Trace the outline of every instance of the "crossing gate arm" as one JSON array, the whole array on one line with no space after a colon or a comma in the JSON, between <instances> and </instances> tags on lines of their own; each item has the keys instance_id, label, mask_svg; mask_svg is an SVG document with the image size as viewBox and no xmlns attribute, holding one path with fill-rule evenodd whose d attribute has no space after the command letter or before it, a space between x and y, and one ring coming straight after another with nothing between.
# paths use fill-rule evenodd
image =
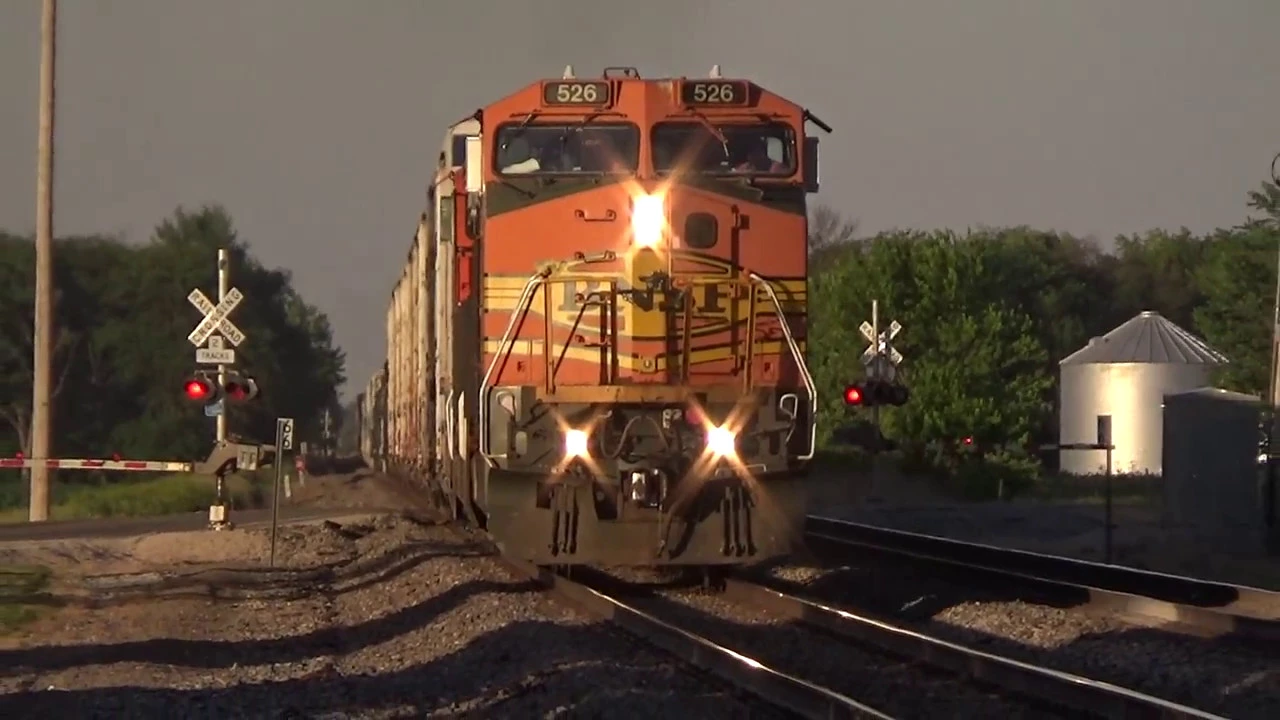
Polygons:
<instances>
[{"instance_id":1,"label":"crossing gate arm","mask_svg":"<svg viewBox=\"0 0 1280 720\"><path fill-rule=\"evenodd\" d=\"M128 460L77 458L40 459L36 458L0 458L0 468L19 469L40 467L57 470L110 470L144 472L190 473L194 471L194 464L189 462L144 460Z\"/></svg>"},{"instance_id":2,"label":"crossing gate arm","mask_svg":"<svg viewBox=\"0 0 1280 720\"><path fill-rule=\"evenodd\" d=\"M85 458L28 458L22 457L0 458L0 469L22 469L42 467L54 470L105 470L143 472L219 474L238 470L253 471L274 461L273 446L232 442L216 443L207 459L195 462L162 460L137 460Z\"/></svg>"}]
</instances>

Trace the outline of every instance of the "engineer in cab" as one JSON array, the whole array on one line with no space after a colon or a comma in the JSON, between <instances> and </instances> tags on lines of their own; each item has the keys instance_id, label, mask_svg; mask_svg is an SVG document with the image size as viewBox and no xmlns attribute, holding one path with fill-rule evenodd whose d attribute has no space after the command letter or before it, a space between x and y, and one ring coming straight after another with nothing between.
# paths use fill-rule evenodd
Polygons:
<instances>
[{"instance_id":1,"label":"engineer in cab","mask_svg":"<svg viewBox=\"0 0 1280 720\"><path fill-rule=\"evenodd\" d=\"M755 173L775 175L789 174L790 168L780 160L775 159L770 155L766 136L752 134L746 138L746 158L733 167L734 173Z\"/></svg>"},{"instance_id":2,"label":"engineer in cab","mask_svg":"<svg viewBox=\"0 0 1280 720\"><path fill-rule=\"evenodd\" d=\"M712 130L699 124L684 122L661 123L654 132L653 148L656 171L663 173L688 168L707 175L757 175L790 176L795 168L793 144L784 125L756 125L722 124Z\"/></svg>"}]
</instances>

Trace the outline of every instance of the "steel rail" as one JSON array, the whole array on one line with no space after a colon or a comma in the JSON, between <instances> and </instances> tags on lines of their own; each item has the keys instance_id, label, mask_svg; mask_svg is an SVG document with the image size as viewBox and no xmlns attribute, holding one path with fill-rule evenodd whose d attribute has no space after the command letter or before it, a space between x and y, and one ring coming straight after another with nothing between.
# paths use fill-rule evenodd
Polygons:
<instances>
[{"instance_id":1,"label":"steel rail","mask_svg":"<svg viewBox=\"0 0 1280 720\"><path fill-rule=\"evenodd\" d=\"M1103 610L1192 626L1215 634L1280 640L1280 593L1256 588L1000 547L810 515L806 522L806 538L837 545L865 549L973 571L1003 581L1013 580L1061 594L1081 597L1086 605Z\"/></svg>"},{"instance_id":2,"label":"steel rail","mask_svg":"<svg viewBox=\"0 0 1280 720\"><path fill-rule=\"evenodd\" d=\"M736 578L727 578L724 590L730 599L762 607L788 618L810 625L856 643L873 646L890 654L921 662L1016 694L1099 717L1206 719L1220 718L1207 712L1108 683L996 655L937 638L878 619L830 606Z\"/></svg>"},{"instance_id":3,"label":"steel rail","mask_svg":"<svg viewBox=\"0 0 1280 720\"><path fill-rule=\"evenodd\" d=\"M692 631L660 619L617 598L583 583L579 583L545 569L502 554L497 558L516 575L543 585L556 595L594 617L612 623L632 635L775 706L802 717L815 719L862 718L890 720L894 717L835 691L771 668L741 653L712 641Z\"/></svg>"}]
</instances>

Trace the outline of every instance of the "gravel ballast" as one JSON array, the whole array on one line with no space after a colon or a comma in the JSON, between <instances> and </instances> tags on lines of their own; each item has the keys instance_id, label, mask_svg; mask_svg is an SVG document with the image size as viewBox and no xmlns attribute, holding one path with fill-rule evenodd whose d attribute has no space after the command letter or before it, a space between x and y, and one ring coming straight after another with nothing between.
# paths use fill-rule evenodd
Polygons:
<instances>
[{"instance_id":1,"label":"gravel ballast","mask_svg":"<svg viewBox=\"0 0 1280 720\"><path fill-rule=\"evenodd\" d=\"M802 594L831 604L901 618L904 625L936 637L1008 657L1107 682L1232 718L1272 718L1280 704L1280 656L1271 649L1230 639L1192 637L1176 630L1077 608L1058 608L1032 597L998 596L900 564L891 567L874 561L837 569L783 566L766 575L804 589Z\"/></svg>"},{"instance_id":2,"label":"gravel ballast","mask_svg":"<svg viewBox=\"0 0 1280 720\"><path fill-rule=\"evenodd\" d=\"M602 623L591 621L530 584L514 579L497 561L448 530L384 516L359 527L318 524L281 528L277 559L287 567L347 562L329 577L290 589L291 597L210 597L207 586L190 595L96 608L66 608L31 625L26 636L0 645L0 718L119 717L564 717L763 717L759 703L735 697L726 687ZM222 535L255 551L245 560L259 561L267 533L257 530L194 536L185 541L205 543Z\"/></svg>"},{"instance_id":3,"label":"gravel ballast","mask_svg":"<svg viewBox=\"0 0 1280 720\"><path fill-rule=\"evenodd\" d=\"M973 684L956 676L931 670L853 644L766 611L731 601L717 595L694 590L655 587L651 598L639 593L626 600L658 617L691 630L775 669L823 686L896 717L1001 718L1044 718L1065 717L1042 705L1034 705ZM643 582L648 578L625 570L614 570L611 575L622 581Z\"/></svg>"}]
</instances>

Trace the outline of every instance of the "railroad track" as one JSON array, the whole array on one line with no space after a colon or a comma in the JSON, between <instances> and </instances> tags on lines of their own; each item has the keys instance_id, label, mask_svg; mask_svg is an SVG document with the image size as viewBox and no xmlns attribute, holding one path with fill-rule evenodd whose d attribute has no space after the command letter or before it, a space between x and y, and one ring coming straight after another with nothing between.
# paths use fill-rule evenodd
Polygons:
<instances>
[{"instance_id":1,"label":"railroad track","mask_svg":"<svg viewBox=\"0 0 1280 720\"><path fill-rule=\"evenodd\" d=\"M882 620L822 604L730 575L722 583L723 596L731 602L753 607L820 631L838 642L938 669L985 687L994 688L1014 701L1064 711L1063 717L1083 715L1095 717L1217 719L1218 715L1108 683L1000 656L947 641ZM894 714L814 679L767 664L735 644L719 642L699 629L701 623L670 619L672 614L652 610L629 599L636 595L652 597L643 587L593 568L573 568L572 578L499 554L501 561L516 575L540 583L556 595L593 616L606 621L696 667L788 713L805 718L894 718Z\"/></svg>"},{"instance_id":2,"label":"railroad track","mask_svg":"<svg viewBox=\"0 0 1280 720\"><path fill-rule=\"evenodd\" d=\"M461 537L495 549L494 557L516 576L539 583L559 598L595 618L614 624L625 632L665 651L678 659L735 687L788 714L808 718L892 720L892 716L829 688L771 668L746 655L708 638L694 628L666 621L629 603L607 588L611 583L606 574L590 569L575 569L596 582L581 582L565 575L510 556L486 535L478 530L451 522L441 514L419 488L403 481L393 480L397 494L412 511L411 518L440 521Z\"/></svg>"},{"instance_id":3,"label":"railroad track","mask_svg":"<svg viewBox=\"0 0 1280 720\"><path fill-rule=\"evenodd\" d=\"M721 680L728 683L789 714L807 718L870 718L892 720L893 716L822 685L772 668L723 644L715 642L688 625L665 620L623 599L621 593L607 589L611 581L598 571L575 568L574 572L592 579L583 582L499 553L498 559L517 576L540 583L558 597L594 617L611 623L628 633Z\"/></svg>"},{"instance_id":4,"label":"railroad track","mask_svg":"<svg viewBox=\"0 0 1280 720\"><path fill-rule=\"evenodd\" d=\"M1215 718L1212 714L1121 687L969 648L879 619L829 606L730 576L725 582L725 597L735 603L757 607L835 637L834 642L873 648L879 653L942 669L973 683L998 688L1000 692L1080 713L1103 717L1152 717ZM895 717L856 693L842 692L802 671L774 668L745 652L735 641L708 637L699 621L677 620L631 601L628 589L601 580L602 574L587 569L573 579L498 554L498 558L517 576L536 581L567 602L774 706L801 717L846 718L884 718ZM821 518L811 518L811 539L865 553L869 549L925 562L982 571L995 576L1088 590L1091 598L1117 609L1113 596L1133 596L1115 588L1120 581L1110 577L1102 588L1071 583L1048 572L1049 563L1033 566L995 563L989 555L1006 551ZM1233 597L1219 584L1161 575L1163 585L1145 588L1158 596L1136 606L1151 615L1153 603L1170 603L1173 597L1221 607L1261 607L1277 595L1250 588L1236 588ZM41 537L79 537L136 533L201 528L203 516L191 515L122 522L85 521L41 524ZM281 516L292 522L377 513L373 510L297 508ZM29 539L31 526L0 527L0 539ZM239 514L240 526L270 521L268 512ZM25 537L6 537L5 530L26 529ZM1255 624L1232 622L1232 631L1239 632L1241 626L1257 629ZM475 532L452 526L458 532L477 540ZM1180 619L1185 622L1196 615L1180 609ZM1022 556L1048 557L1018 552L1022 563L1033 562ZM982 550L955 550L958 544Z\"/></svg>"},{"instance_id":5,"label":"railroad track","mask_svg":"<svg viewBox=\"0 0 1280 720\"><path fill-rule=\"evenodd\" d=\"M829 552L866 558L867 553L926 565L942 571L962 571L967 584L977 583L1002 588L1014 585L1028 588L1076 606L1129 616L1157 620L1194 634L1241 637L1246 639L1280 641L1280 593L1273 591L980 544L878 527L826 517L808 516L805 535L812 549L820 555Z\"/></svg>"},{"instance_id":6,"label":"railroad track","mask_svg":"<svg viewBox=\"0 0 1280 720\"><path fill-rule=\"evenodd\" d=\"M1010 694L1067 711L1096 717L1208 719L1220 717L1207 712L1108 683L1000 656L944 640L879 619L823 604L756 583L731 577L725 581L725 594L735 601L764 608L775 614L822 630L844 641L875 648L888 654L929 665Z\"/></svg>"}]
</instances>

